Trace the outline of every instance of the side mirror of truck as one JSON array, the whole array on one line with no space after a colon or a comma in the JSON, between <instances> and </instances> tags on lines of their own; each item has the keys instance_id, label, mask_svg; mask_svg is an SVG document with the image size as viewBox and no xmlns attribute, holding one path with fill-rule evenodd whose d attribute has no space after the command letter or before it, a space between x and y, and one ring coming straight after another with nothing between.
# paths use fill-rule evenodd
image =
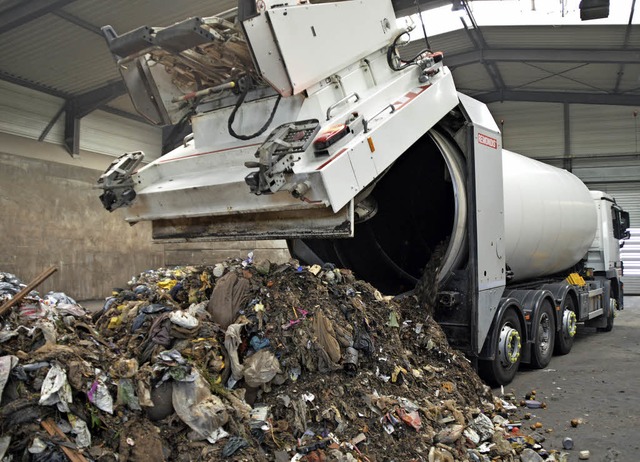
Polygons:
<instances>
[{"instance_id":1,"label":"side mirror of truck","mask_svg":"<svg viewBox=\"0 0 640 462\"><path fill-rule=\"evenodd\" d=\"M623 232L623 239L629 239L630 235L630 231L629 233L628 229L630 226L630 221L629 212L622 211L621 214L620 227Z\"/></svg>"},{"instance_id":2,"label":"side mirror of truck","mask_svg":"<svg viewBox=\"0 0 640 462\"><path fill-rule=\"evenodd\" d=\"M630 222L629 213L624 211L618 206L614 205L612 208L613 228L614 238L621 240L629 239L630 235L628 229L630 226Z\"/></svg>"}]
</instances>

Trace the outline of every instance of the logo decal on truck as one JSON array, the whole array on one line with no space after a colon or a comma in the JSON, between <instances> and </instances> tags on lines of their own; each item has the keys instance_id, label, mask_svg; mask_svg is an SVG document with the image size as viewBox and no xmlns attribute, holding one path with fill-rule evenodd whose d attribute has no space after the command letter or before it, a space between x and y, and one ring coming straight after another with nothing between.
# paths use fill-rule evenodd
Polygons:
<instances>
[{"instance_id":1,"label":"logo decal on truck","mask_svg":"<svg viewBox=\"0 0 640 462\"><path fill-rule=\"evenodd\" d=\"M481 133L478 133L478 142L483 145L487 146L491 148L496 149L498 148L498 144L497 139L488 136Z\"/></svg>"}]
</instances>

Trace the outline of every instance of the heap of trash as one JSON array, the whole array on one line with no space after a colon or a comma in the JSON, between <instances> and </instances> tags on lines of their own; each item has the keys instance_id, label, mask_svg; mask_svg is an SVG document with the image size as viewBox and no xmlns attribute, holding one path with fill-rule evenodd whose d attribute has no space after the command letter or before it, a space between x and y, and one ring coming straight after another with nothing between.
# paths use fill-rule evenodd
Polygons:
<instances>
[{"instance_id":1,"label":"heap of trash","mask_svg":"<svg viewBox=\"0 0 640 462\"><path fill-rule=\"evenodd\" d=\"M363 461L510 461L565 460L566 454L548 454L542 447L544 436L538 432L529 433L514 416L518 406L505 399L494 397L463 355L449 347L443 332L429 315L429 308L413 294L392 299L347 271L330 265L300 266L296 260L280 265L255 260L250 253L246 259L230 259L213 266L166 268L144 272L107 298L102 309L91 314L65 293L29 294L2 316L0 336L0 460L71 461ZM25 285L13 274L0 273L0 304L16 295Z\"/></svg>"}]
</instances>

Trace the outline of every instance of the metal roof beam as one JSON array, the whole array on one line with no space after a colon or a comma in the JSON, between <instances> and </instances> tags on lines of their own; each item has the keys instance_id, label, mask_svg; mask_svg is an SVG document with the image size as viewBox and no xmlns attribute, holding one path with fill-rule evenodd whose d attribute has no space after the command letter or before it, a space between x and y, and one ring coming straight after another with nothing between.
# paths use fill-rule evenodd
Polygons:
<instances>
[{"instance_id":1,"label":"metal roof beam","mask_svg":"<svg viewBox=\"0 0 640 462\"><path fill-rule=\"evenodd\" d=\"M126 92L126 88L123 82L119 80L108 84L104 86L75 97L68 99L65 105L65 128L63 144L68 153L74 157L79 155L80 122L81 118L104 105L110 101Z\"/></svg>"},{"instance_id":2,"label":"metal roof beam","mask_svg":"<svg viewBox=\"0 0 640 462\"><path fill-rule=\"evenodd\" d=\"M393 7L395 12L398 17L405 16L417 13L417 9L416 0L392 0ZM447 5L452 5L454 0L418 0L420 6L422 10L431 9Z\"/></svg>"},{"instance_id":3,"label":"metal roof beam","mask_svg":"<svg viewBox=\"0 0 640 462\"><path fill-rule=\"evenodd\" d=\"M628 63L635 64L640 62L640 50L623 50L619 49L607 50L563 49L492 49L477 50L456 54L449 55L445 54L444 63L451 68L488 61L519 62L539 62L584 63Z\"/></svg>"},{"instance_id":4,"label":"metal roof beam","mask_svg":"<svg viewBox=\"0 0 640 462\"><path fill-rule=\"evenodd\" d=\"M102 111L108 113L124 118L137 122L142 123L147 125L151 125L150 122L140 116L115 108L105 105L104 105L97 108L97 109Z\"/></svg>"},{"instance_id":5,"label":"metal roof beam","mask_svg":"<svg viewBox=\"0 0 640 462\"><path fill-rule=\"evenodd\" d=\"M76 0L31 0L29 1L23 1L15 6L0 14L0 35L8 31L25 24L44 15L52 12Z\"/></svg>"},{"instance_id":6,"label":"metal roof beam","mask_svg":"<svg viewBox=\"0 0 640 462\"><path fill-rule=\"evenodd\" d=\"M489 103L506 101L541 102L576 104L598 104L605 105L636 106L640 105L640 95L634 94L617 94L573 92L535 91L524 91L504 90L473 95L475 98L485 103Z\"/></svg>"},{"instance_id":7,"label":"metal roof beam","mask_svg":"<svg viewBox=\"0 0 640 462\"><path fill-rule=\"evenodd\" d=\"M636 0L633 0L631 7L630 15L629 20L627 26L625 30L625 36L623 44L623 50L628 48L631 31L632 26L635 7ZM618 69L616 83L614 89L614 93L618 93L624 72L624 63L620 63Z\"/></svg>"},{"instance_id":8,"label":"metal roof beam","mask_svg":"<svg viewBox=\"0 0 640 462\"><path fill-rule=\"evenodd\" d=\"M461 17L460 19L467 34L470 40L474 45L476 51L482 54L488 47L482 32L476 22L471 10L468 5L467 0L461 0L467 14L472 24L472 28L469 28L465 20ZM499 69L493 61L481 61L481 62L493 83L496 91L499 91L505 88L505 84Z\"/></svg>"},{"instance_id":9,"label":"metal roof beam","mask_svg":"<svg viewBox=\"0 0 640 462\"><path fill-rule=\"evenodd\" d=\"M126 93L126 88L122 80L118 80L105 85L101 87L72 98L68 100L67 105L77 118L81 118L85 116L116 98Z\"/></svg>"},{"instance_id":10,"label":"metal roof beam","mask_svg":"<svg viewBox=\"0 0 640 462\"><path fill-rule=\"evenodd\" d=\"M4 71L0 70L0 80L1 80L31 89L37 91L60 98L67 99L71 96L68 94L40 84L13 75Z\"/></svg>"},{"instance_id":11,"label":"metal roof beam","mask_svg":"<svg viewBox=\"0 0 640 462\"><path fill-rule=\"evenodd\" d=\"M103 37L100 27L90 23L76 16L61 10L53 12L55 15L65 20L86 30L93 33Z\"/></svg>"}]
</instances>

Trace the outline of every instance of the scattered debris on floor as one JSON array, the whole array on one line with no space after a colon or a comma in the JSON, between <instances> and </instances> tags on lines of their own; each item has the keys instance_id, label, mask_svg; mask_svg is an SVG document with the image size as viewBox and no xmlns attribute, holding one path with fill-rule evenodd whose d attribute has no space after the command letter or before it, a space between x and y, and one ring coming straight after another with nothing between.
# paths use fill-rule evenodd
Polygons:
<instances>
[{"instance_id":1,"label":"scattered debris on floor","mask_svg":"<svg viewBox=\"0 0 640 462\"><path fill-rule=\"evenodd\" d=\"M542 425L524 429L517 412L543 407L529 403L521 410L515 397L494 397L462 354L450 348L441 330L415 296L388 298L347 271L329 265L302 267L295 261L282 265L253 260L251 253L246 259L227 260L214 266L186 267L145 271L107 299L101 311L91 314L63 292L40 295L33 290L3 316L0 337L0 430L0 460L70 461L338 461L567 461L567 454L544 450ZM15 275L0 272L0 303L9 300L25 286Z\"/></svg>"}]
</instances>

